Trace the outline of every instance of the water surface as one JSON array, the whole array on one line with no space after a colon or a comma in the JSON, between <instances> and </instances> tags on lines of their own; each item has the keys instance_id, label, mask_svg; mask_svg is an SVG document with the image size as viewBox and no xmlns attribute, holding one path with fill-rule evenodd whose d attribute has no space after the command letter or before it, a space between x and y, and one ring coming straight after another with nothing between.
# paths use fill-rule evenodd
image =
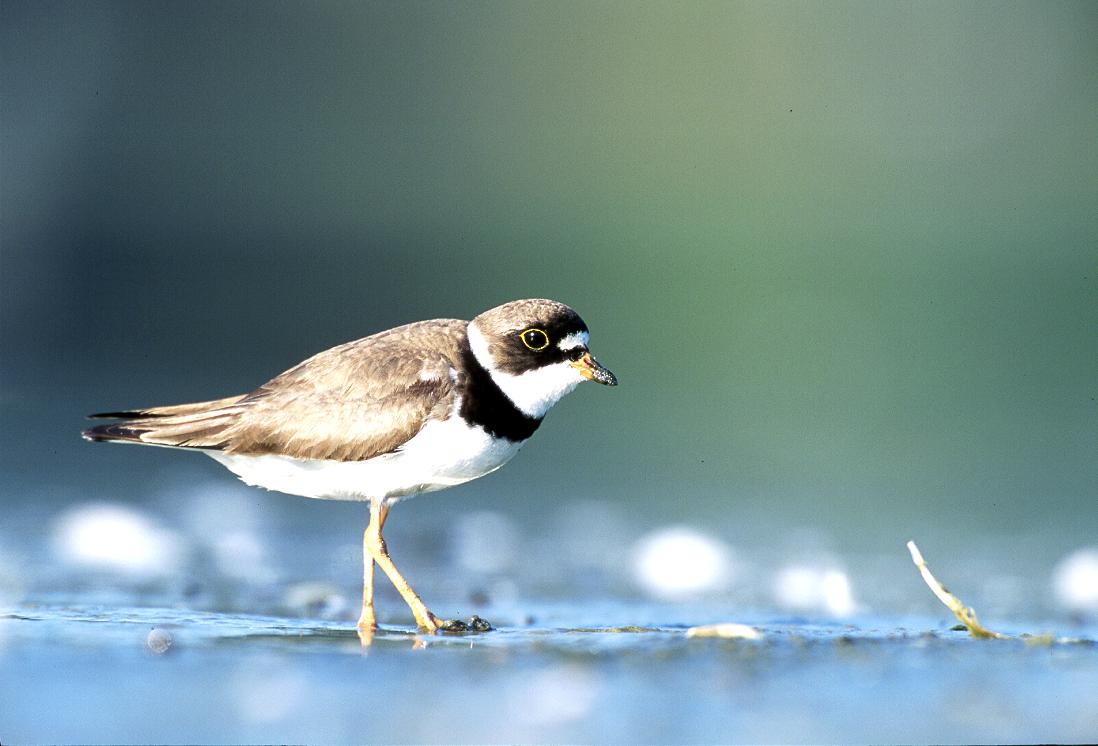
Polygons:
<instances>
[{"instance_id":1,"label":"water surface","mask_svg":"<svg viewBox=\"0 0 1098 746\"><path fill-rule=\"evenodd\" d=\"M1098 733L1092 695L1098 690L1098 650L1094 628L1071 627L1070 639L978 641L941 619L866 616L845 622L770 616L738 619L762 632L759 640L687 638L689 624L716 621L713 609L698 608L691 619L679 605L608 603L596 609L524 602L521 607L495 609L498 629L484 634L421 636L412 627L384 624L371 648L363 651L348 621L207 612L184 609L70 604L25 604L7 609L0 619L0 737L6 742L345 742L349 741L436 742L596 741L600 742L861 741L1088 741Z\"/></svg>"}]
</instances>

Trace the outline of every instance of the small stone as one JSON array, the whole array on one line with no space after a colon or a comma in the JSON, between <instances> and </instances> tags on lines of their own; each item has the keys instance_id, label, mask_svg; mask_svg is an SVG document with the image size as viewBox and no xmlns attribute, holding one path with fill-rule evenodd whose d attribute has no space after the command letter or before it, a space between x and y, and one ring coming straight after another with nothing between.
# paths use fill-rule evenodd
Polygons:
<instances>
[{"instance_id":1,"label":"small stone","mask_svg":"<svg viewBox=\"0 0 1098 746\"><path fill-rule=\"evenodd\" d=\"M152 628L148 634L146 640L146 646L152 652L159 655L166 653L171 647L173 643L173 639L170 633L166 630L159 628Z\"/></svg>"},{"instance_id":2,"label":"small stone","mask_svg":"<svg viewBox=\"0 0 1098 746\"><path fill-rule=\"evenodd\" d=\"M454 620L445 620L441 622L439 630L443 632L464 632L469 630L465 622L456 619Z\"/></svg>"},{"instance_id":3,"label":"small stone","mask_svg":"<svg viewBox=\"0 0 1098 746\"><path fill-rule=\"evenodd\" d=\"M713 637L729 639L735 639L756 640L762 637L761 633L754 628L747 625L736 623L723 623L690 627L686 632L687 638L702 637Z\"/></svg>"},{"instance_id":4,"label":"small stone","mask_svg":"<svg viewBox=\"0 0 1098 746\"><path fill-rule=\"evenodd\" d=\"M486 620L476 615L472 615L468 621L468 627L471 631L480 632L485 632L492 631L493 629L492 625Z\"/></svg>"}]
</instances>

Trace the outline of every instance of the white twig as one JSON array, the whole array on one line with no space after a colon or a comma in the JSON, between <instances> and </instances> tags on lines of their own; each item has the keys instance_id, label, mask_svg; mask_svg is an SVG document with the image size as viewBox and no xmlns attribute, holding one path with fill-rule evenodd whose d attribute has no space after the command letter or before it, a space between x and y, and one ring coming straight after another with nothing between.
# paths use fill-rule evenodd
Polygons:
<instances>
[{"instance_id":1,"label":"white twig","mask_svg":"<svg viewBox=\"0 0 1098 746\"><path fill-rule=\"evenodd\" d=\"M999 639L1008 639L1008 636L987 629L978 622L974 610L964 605L958 597L948 591L935 577L930 571L922 555L914 541L908 541L907 545L913 561L927 585L938 598L956 617L969 631L972 636L980 638Z\"/></svg>"}]
</instances>

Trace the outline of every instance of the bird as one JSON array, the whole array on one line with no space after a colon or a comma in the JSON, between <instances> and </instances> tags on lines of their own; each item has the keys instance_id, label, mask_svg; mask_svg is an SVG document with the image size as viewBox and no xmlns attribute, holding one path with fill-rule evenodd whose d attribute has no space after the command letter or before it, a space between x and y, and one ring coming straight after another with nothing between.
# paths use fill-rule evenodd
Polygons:
<instances>
[{"instance_id":1,"label":"bird","mask_svg":"<svg viewBox=\"0 0 1098 746\"><path fill-rule=\"evenodd\" d=\"M443 318L410 323L321 351L248 393L209 401L92 414L89 418L117 420L83 430L86 440L141 444L199 451L222 464L247 484L303 497L368 502L369 520L363 535L363 599L356 632L364 645L369 645L378 627L373 602L375 564L386 574L411 610L419 631L430 634L468 629L464 621L437 617L405 580L391 559L381 531L393 505L405 498L458 485L491 474L513 458L538 428L552 406L586 380L615 387L619 380L589 352L589 328L574 309L550 299L522 299L492 307L469 321ZM474 616L477 629L491 626Z\"/></svg>"}]
</instances>

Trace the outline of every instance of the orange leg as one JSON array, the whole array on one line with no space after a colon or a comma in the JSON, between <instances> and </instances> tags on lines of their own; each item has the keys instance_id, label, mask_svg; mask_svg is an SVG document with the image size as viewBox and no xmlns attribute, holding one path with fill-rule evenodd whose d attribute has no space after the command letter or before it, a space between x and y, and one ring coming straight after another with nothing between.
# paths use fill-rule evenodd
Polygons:
<instances>
[{"instance_id":1,"label":"orange leg","mask_svg":"<svg viewBox=\"0 0 1098 746\"><path fill-rule=\"evenodd\" d=\"M373 606L374 586L374 562L369 543L369 538L374 531L379 534L389 510L386 507L379 511L371 510L371 517L370 522L363 535L363 598L361 611L357 626L359 637L364 645L370 645L377 627L376 618Z\"/></svg>"},{"instance_id":2,"label":"orange leg","mask_svg":"<svg viewBox=\"0 0 1098 746\"><path fill-rule=\"evenodd\" d=\"M371 518L363 536L364 560L364 582L362 611L358 624L359 637L364 644L370 644L376 627L376 619L373 609L373 567L375 563L384 571L410 608L421 631L434 634L444 622L430 612L424 603L401 575L390 558L381 531L389 511L389 506L371 503Z\"/></svg>"}]
</instances>

